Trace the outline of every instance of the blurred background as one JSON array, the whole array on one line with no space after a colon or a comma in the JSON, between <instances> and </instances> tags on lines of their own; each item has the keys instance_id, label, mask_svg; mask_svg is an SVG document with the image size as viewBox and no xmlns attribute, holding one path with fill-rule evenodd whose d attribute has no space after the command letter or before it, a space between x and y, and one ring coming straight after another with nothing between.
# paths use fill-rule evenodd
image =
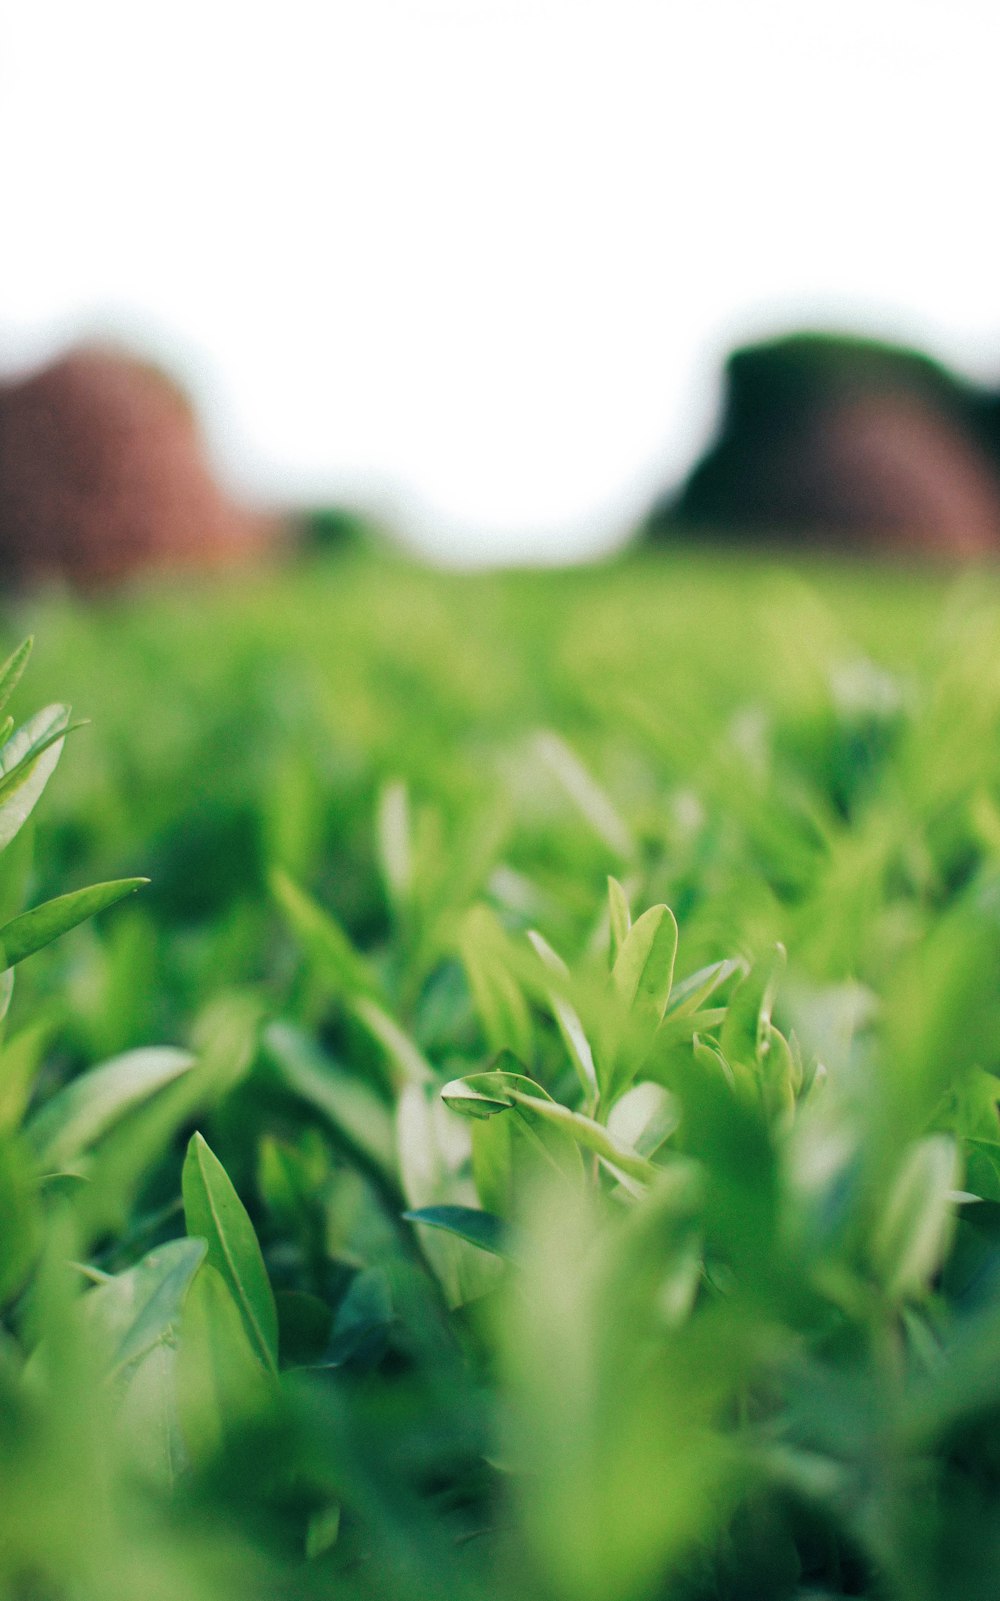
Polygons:
<instances>
[{"instance_id":1,"label":"blurred background","mask_svg":"<svg viewBox=\"0 0 1000 1601\"><path fill-rule=\"evenodd\" d=\"M1000 297L996 284L995 80L1000 14L991 0L847 0L804 7L798 0L363 0L297 0L249 11L232 0L178 0L168 14L118 0L6 6L0 30L0 569L102 580L149 565L216 560L302 532L335 539L370 520L429 558L455 565L568 562L610 552L634 536L686 530L978 556L1000 549Z\"/></svg>"}]
</instances>

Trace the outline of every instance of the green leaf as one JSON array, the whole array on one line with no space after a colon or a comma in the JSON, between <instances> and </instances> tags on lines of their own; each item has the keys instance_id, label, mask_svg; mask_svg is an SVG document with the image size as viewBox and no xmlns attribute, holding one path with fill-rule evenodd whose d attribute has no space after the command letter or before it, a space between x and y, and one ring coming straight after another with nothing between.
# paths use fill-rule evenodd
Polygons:
<instances>
[{"instance_id":1,"label":"green leaf","mask_svg":"<svg viewBox=\"0 0 1000 1601\"><path fill-rule=\"evenodd\" d=\"M369 966L355 950L348 937L331 913L320 906L281 869L274 869L270 879L272 891L292 930L318 972L339 998L350 998L358 994L371 995L378 987Z\"/></svg>"},{"instance_id":2,"label":"green leaf","mask_svg":"<svg viewBox=\"0 0 1000 1601\"><path fill-rule=\"evenodd\" d=\"M182 1174L182 1189L187 1233L207 1241L209 1262L221 1273L240 1311L253 1348L264 1367L276 1373L278 1354L278 1321L274 1298L253 1225L225 1170L199 1132L190 1140Z\"/></svg>"},{"instance_id":3,"label":"green leaf","mask_svg":"<svg viewBox=\"0 0 1000 1601\"><path fill-rule=\"evenodd\" d=\"M710 964L673 986L665 1018L667 1022L686 1017L698 1011L711 996L736 973L743 970L743 964L733 958Z\"/></svg>"},{"instance_id":4,"label":"green leaf","mask_svg":"<svg viewBox=\"0 0 1000 1601\"><path fill-rule=\"evenodd\" d=\"M628 861L635 853L635 844L630 831L607 792L600 785L561 736L550 730L541 730L535 736L535 749L547 768L558 781L583 818L611 852Z\"/></svg>"},{"instance_id":5,"label":"green leaf","mask_svg":"<svg viewBox=\"0 0 1000 1601\"><path fill-rule=\"evenodd\" d=\"M499 1070L494 1070L475 1074L451 1081L440 1092L441 1098L450 1109L462 1116L478 1119L486 1119L514 1107L517 1103L516 1093L519 1088L534 1096L545 1097L546 1092L529 1078L521 1074Z\"/></svg>"},{"instance_id":6,"label":"green leaf","mask_svg":"<svg viewBox=\"0 0 1000 1601\"><path fill-rule=\"evenodd\" d=\"M651 1157L678 1127L680 1114L676 1099L662 1086L649 1080L645 1080L632 1086L615 1104L608 1116L607 1123L608 1131L615 1139L644 1157Z\"/></svg>"},{"instance_id":7,"label":"green leaf","mask_svg":"<svg viewBox=\"0 0 1000 1601\"><path fill-rule=\"evenodd\" d=\"M0 799L0 851L8 846L31 814L59 760L63 737L68 730L69 710L67 706L56 704L43 709L13 733L0 749L0 785L5 785L5 792Z\"/></svg>"},{"instance_id":8,"label":"green leaf","mask_svg":"<svg viewBox=\"0 0 1000 1601\"><path fill-rule=\"evenodd\" d=\"M0 1255L0 1307L4 1307L23 1289L31 1269L39 1244L43 1219L40 1207L36 1171L22 1142L5 1137L0 1143L0 1217L3 1221Z\"/></svg>"},{"instance_id":9,"label":"green leaf","mask_svg":"<svg viewBox=\"0 0 1000 1601\"><path fill-rule=\"evenodd\" d=\"M40 757L53 746L61 742L70 734L87 725L86 720L68 724L60 715L49 730L44 730L15 758L20 731L5 738L3 747L9 754L0 777L0 802L20 790L36 767ZM51 708L47 710L65 712L69 708Z\"/></svg>"},{"instance_id":10,"label":"green leaf","mask_svg":"<svg viewBox=\"0 0 1000 1601\"><path fill-rule=\"evenodd\" d=\"M50 1099L29 1121L27 1135L43 1163L57 1167L69 1165L129 1112L191 1069L195 1059L189 1052L169 1047L147 1047L128 1052L74 1079Z\"/></svg>"},{"instance_id":11,"label":"green leaf","mask_svg":"<svg viewBox=\"0 0 1000 1601\"><path fill-rule=\"evenodd\" d=\"M398 780L383 786L378 799L376 833L379 865L390 903L399 912L408 906L412 897L413 879L413 847L408 796L405 784Z\"/></svg>"},{"instance_id":12,"label":"green leaf","mask_svg":"<svg viewBox=\"0 0 1000 1601\"><path fill-rule=\"evenodd\" d=\"M555 1019L568 1054L586 1095L591 1096L597 1091L597 1079L592 1048L578 1013L566 997L555 988L545 990L545 997ZM539 932L530 929L528 938L543 965L561 981L569 982L570 976L566 964Z\"/></svg>"},{"instance_id":13,"label":"green leaf","mask_svg":"<svg viewBox=\"0 0 1000 1601\"><path fill-rule=\"evenodd\" d=\"M608 893L612 963L616 961L627 938L631 925L631 917L628 899L622 886L616 878L609 876L607 881Z\"/></svg>"},{"instance_id":14,"label":"green leaf","mask_svg":"<svg viewBox=\"0 0 1000 1601\"><path fill-rule=\"evenodd\" d=\"M497 918L486 906L475 906L463 918L459 942L460 951L489 1050L494 1054L506 1048L521 1056L531 1055L532 1033L530 1013L521 986L503 961L504 934Z\"/></svg>"},{"instance_id":15,"label":"green leaf","mask_svg":"<svg viewBox=\"0 0 1000 1601\"><path fill-rule=\"evenodd\" d=\"M350 1004L350 1008L356 1018L381 1048L391 1086L397 1092L405 1085L430 1083L435 1077L433 1070L416 1043L391 1014L373 998L367 995L359 995Z\"/></svg>"},{"instance_id":16,"label":"green leaf","mask_svg":"<svg viewBox=\"0 0 1000 1601\"><path fill-rule=\"evenodd\" d=\"M756 962L734 992L728 1008L720 1039L721 1052L731 1062L754 1064L767 1049L771 1016L778 979L785 965L786 955L783 945L776 944L760 961Z\"/></svg>"},{"instance_id":17,"label":"green leaf","mask_svg":"<svg viewBox=\"0 0 1000 1601\"><path fill-rule=\"evenodd\" d=\"M110 1420L128 1455L145 1471L172 1484L188 1464L178 1416L177 1351L184 1303L205 1253L204 1241L180 1239L155 1248L130 1270L110 1278L84 1296L80 1305L84 1328L98 1356L115 1399L114 1415Z\"/></svg>"},{"instance_id":18,"label":"green leaf","mask_svg":"<svg viewBox=\"0 0 1000 1601\"><path fill-rule=\"evenodd\" d=\"M451 1114L431 1085L406 1085L399 1097L396 1115L399 1170L405 1199L410 1208L473 1203L476 1197L468 1176L471 1141L468 1126ZM497 1265L457 1238L429 1230L420 1237L421 1250L434 1271L449 1306L458 1306L481 1295L492 1285Z\"/></svg>"},{"instance_id":19,"label":"green leaf","mask_svg":"<svg viewBox=\"0 0 1000 1601\"><path fill-rule=\"evenodd\" d=\"M1000 1142L971 1136L963 1142L967 1155L966 1187L982 1199L1000 1203Z\"/></svg>"},{"instance_id":20,"label":"green leaf","mask_svg":"<svg viewBox=\"0 0 1000 1601\"><path fill-rule=\"evenodd\" d=\"M361 1080L350 1074L323 1053L305 1033L285 1021L269 1024L264 1035L265 1052L291 1090L315 1108L332 1126L338 1136L381 1174L394 1183L397 1179L394 1129L392 1115L384 1102Z\"/></svg>"},{"instance_id":21,"label":"green leaf","mask_svg":"<svg viewBox=\"0 0 1000 1601\"><path fill-rule=\"evenodd\" d=\"M492 1213L467 1207L442 1205L413 1209L402 1214L406 1221L423 1224L450 1233L487 1252L502 1257L510 1255L507 1227L503 1220Z\"/></svg>"},{"instance_id":22,"label":"green leaf","mask_svg":"<svg viewBox=\"0 0 1000 1601\"><path fill-rule=\"evenodd\" d=\"M87 1327L99 1337L110 1379L120 1378L172 1334L194 1275L206 1255L204 1240L180 1239L153 1249L133 1268L114 1276L83 1297L82 1309Z\"/></svg>"},{"instance_id":23,"label":"green leaf","mask_svg":"<svg viewBox=\"0 0 1000 1601\"><path fill-rule=\"evenodd\" d=\"M223 1444L258 1408L266 1395L266 1382L241 1315L224 1277L206 1260L195 1275L183 1305L177 1369L177 1390L179 1417L185 1445L196 1466L215 1455ZM201 1240L186 1243L202 1245Z\"/></svg>"},{"instance_id":24,"label":"green leaf","mask_svg":"<svg viewBox=\"0 0 1000 1601\"><path fill-rule=\"evenodd\" d=\"M395 1319L391 1287L387 1276L381 1268L370 1268L357 1273L336 1310L331 1338L322 1366L335 1367L350 1366L366 1368L374 1366L384 1352L390 1329Z\"/></svg>"},{"instance_id":25,"label":"green leaf","mask_svg":"<svg viewBox=\"0 0 1000 1601\"><path fill-rule=\"evenodd\" d=\"M662 1019L670 994L678 940L677 923L667 905L657 905L644 912L630 928L623 942L612 971L615 988L626 1005L652 1011L658 1020Z\"/></svg>"},{"instance_id":26,"label":"green leaf","mask_svg":"<svg viewBox=\"0 0 1000 1601\"><path fill-rule=\"evenodd\" d=\"M53 1032L54 1022L50 1020L29 1025L7 1040L0 1049L0 1130L9 1130L18 1126L29 1103L35 1078L38 1071L42 1054ZM7 978L14 976L7 969Z\"/></svg>"},{"instance_id":27,"label":"green leaf","mask_svg":"<svg viewBox=\"0 0 1000 1601\"><path fill-rule=\"evenodd\" d=\"M594 1120L553 1101L542 1088L525 1076L499 1070L464 1077L447 1084L441 1092L442 1099L453 1110L474 1119L487 1119L514 1109L523 1117L539 1120L571 1138L577 1145L592 1152L617 1170L647 1182L656 1171L651 1164Z\"/></svg>"},{"instance_id":28,"label":"green leaf","mask_svg":"<svg viewBox=\"0 0 1000 1601\"><path fill-rule=\"evenodd\" d=\"M0 712L5 709L22 676L33 647L33 636L28 636L7 659L0 669Z\"/></svg>"},{"instance_id":29,"label":"green leaf","mask_svg":"<svg viewBox=\"0 0 1000 1601\"><path fill-rule=\"evenodd\" d=\"M890 1299L899 1300L924 1292L942 1261L955 1221L954 1193L958 1186L960 1167L957 1143L947 1135L936 1134L919 1141L907 1153L893 1183L872 1238L872 1258Z\"/></svg>"},{"instance_id":30,"label":"green leaf","mask_svg":"<svg viewBox=\"0 0 1000 1601\"><path fill-rule=\"evenodd\" d=\"M0 960L8 969L41 949L75 926L112 905L148 882L146 878L130 878L95 885L57 897L15 918L0 928Z\"/></svg>"},{"instance_id":31,"label":"green leaf","mask_svg":"<svg viewBox=\"0 0 1000 1601\"><path fill-rule=\"evenodd\" d=\"M305 1543L305 1554L308 1561L312 1561L323 1555L335 1545L339 1537L341 1520L341 1510L338 1503L333 1502L312 1513L309 1519Z\"/></svg>"}]
</instances>

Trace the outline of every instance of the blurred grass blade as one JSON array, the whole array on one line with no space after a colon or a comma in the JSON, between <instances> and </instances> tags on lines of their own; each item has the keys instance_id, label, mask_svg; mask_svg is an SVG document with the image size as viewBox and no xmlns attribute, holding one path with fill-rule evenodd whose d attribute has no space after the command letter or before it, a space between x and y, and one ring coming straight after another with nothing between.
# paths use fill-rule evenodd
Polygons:
<instances>
[{"instance_id":1,"label":"blurred grass blade","mask_svg":"<svg viewBox=\"0 0 1000 1601\"><path fill-rule=\"evenodd\" d=\"M593 1096L597 1089L597 1075L591 1045L577 1011L555 987L545 993L568 1054L586 1095ZM557 975L561 981L571 981L567 966L541 934L534 930L528 930L528 937L534 949L549 972Z\"/></svg>"},{"instance_id":2,"label":"blurred grass blade","mask_svg":"<svg viewBox=\"0 0 1000 1601\"><path fill-rule=\"evenodd\" d=\"M129 1112L191 1069L195 1059L189 1052L169 1047L147 1047L128 1052L76 1078L47 1101L28 1123L27 1134L42 1163L59 1167L72 1163Z\"/></svg>"},{"instance_id":3,"label":"blurred grass blade","mask_svg":"<svg viewBox=\"0 0 1000 1601\"><path fill-rule=\"evenodd\" d=\"M612 964L616 961L631 927L631 917L628 899L620 882L610 875L607 880Z\"/></svg>"},{"instance_id":4,"label":"blurred grass blade","mask_svg":"<svg viewBox=\"0 0 1000 1601\"><path fill-rule=\"evenodd\" d=\"M409 801L406 785L398 780L383 786L378 799L376 825L379 865L390 903L397 913L403 912L410 904L413 884L413 848Z\"/></svg>"},{"instance_id":5,"label":"blurred grass blade","mask_svg":"<svg viewBox=\"0 0 1000 1601\"><path fill-rule=\"evenodd\" d=\"M941 1261L957 1216L953 1195L959 1184L960 1164L955 1140L938 1133L919 1142L907 1153L887 1197L872 1243L872 1257L890 1299L902 1299L925 1292Z\"/></svg>"},{"instance_id":6,"label":"blurred grass blade","mask_svg":"<svg viewBox=\"0 0 1000 1601\"><path fill-rule=\"evenodd\" d=\"M484 906L475 906L468 912L462 922L459 938L459 948L489 1049L493 1054L508 1048L520 1057L530 1057L532 1045L532 1029L529 1009L520 985L503 960L504 933L494 913Z\"/></svg>"},{"instance_id":7,"label":"blurred grass blade","mask_svg":"<svg viewBox=\"0 0 1000 1601\"><path fill-rule=\"evenodd\" d=\"M320 906L282 869L274 869L270 877L272 891L291 928L310 960L338 998L349 998L359 993L370 994L378 989L374 976L363 958L357 953L346 934L331 913Z\"/></svg>"},{"instance_id":8,"label":"blurred grass blade","mask_svg":"<svg viewBox=\"0 0 1000 1601\"><path fill-rule=\"evenodd\" d=\"M28 636L14 651L0 668L0 712L5 709L21 678L33 648L34 641L32 636Z\"/></svg>"},{"instance_id":9,"label":"blurred grass blade","mask_svg":"<svg viewBox=\"0 0 1000 1601\"><path fill-rule=\"evenodd\" d=\"M274 1021L263 1034L265 1051L289 1087L323 1115L342 1139L384 1177L396 1184L395 1140L392 1116L385 1104L363 1081L351 1075L321 1052L307 1034L287 1023Z\"/></svg>"},{"instance_id":10,"label":"blurred grass blade","mask_svg":"<svg viewBox=\"0 0 1000 1601\"><path fill-rule=\"evenodd\" d=\"M614 855L627 861L635 855L635 844L630 831L608 794L595 779L561 736L550 730L541 730L535 736L535 748L548 770L554 775L594 832Z\"/></svg>"}]
</instances>

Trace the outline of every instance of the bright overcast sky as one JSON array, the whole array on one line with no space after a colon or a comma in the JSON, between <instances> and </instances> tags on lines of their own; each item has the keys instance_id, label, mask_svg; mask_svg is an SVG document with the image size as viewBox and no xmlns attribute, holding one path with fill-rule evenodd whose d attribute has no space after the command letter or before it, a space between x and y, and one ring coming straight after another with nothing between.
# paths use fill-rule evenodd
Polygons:
<instances>
[{"instance_id":1,"label":"bright overcast sky","mask_svg":"<svg viewBox=\"0 0 1000 1601\"><path fill-rule=\"evenodd\" d=\"M920 340L973 373L1000 374L996 102L1000 47L999 0L457 0L196 0L5 0L0 14L0 366L10 370L41 360L72 331L110 331L166 358L201 398L216 457L232 482L259 497L326 500L353 495L385 507L433 553L464 559L550 558L598 547L684 469L711 426L720 360L733 340L807 321L856 326Z\"/></svg>"}]
</instances>

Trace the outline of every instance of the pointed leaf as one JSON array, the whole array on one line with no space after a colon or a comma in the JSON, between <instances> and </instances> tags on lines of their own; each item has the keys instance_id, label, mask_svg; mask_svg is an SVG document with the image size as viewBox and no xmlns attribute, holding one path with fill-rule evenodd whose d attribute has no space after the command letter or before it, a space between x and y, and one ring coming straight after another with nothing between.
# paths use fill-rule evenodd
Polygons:
<instances>
[{"instance_id":1,"label":"pointed leaf","mask_svg":"<svg viewBox=\"0 0 1000 1601\"><path fill-rule=\"evenodd\" d=\"M421 1208L405 1212L403 1216L406 1221L419 1223L451 1233L473 1245L500 1257L510 1255L506 1226L501 1218L492 1213L467 1207L442 1205Z\"/></svg>"},{"instance_id":2,"label":"pointed leaf","mask_svg":"<svg viewBox=\"0 0 1000 1601\"><path fill-rule=\"evenodd\" d=\"M182 1189L186 1224L189 1235L207 1240L209 1262L221 1273L240 1311L255 1352L265 1368L276 1372L278 1353L278 1321L274 1298L253 1225L225 1169L199 1132L190 1140L182 1174Z\"/></svg>"},{"instance_id":3,"label":"pointed leaf","mask_svg":"<svg viewBox=\"0 0 1000 1601\"><path fill-rule=\"evenodd\" d=\"M62 747L61 739L67 728L70 708L58 704L44 708L13 733L0 748L0 783L9 777L10 783L0 802L0 851L9 845L32 812L59 760Z\"/></svg>"},{"instance_id":4,"label":"pointed leaf","mask_svg":"<svg viewBox=\"0 0 1000 1601\"><path fill-rule=\"evenodd\" d=\"M615 988L627 1005L651 1010L659 1020L663 1017L671 989L678 939L677 923L667 905L658 905L648 910L631 926L612 969Z\"/></svg>"},{"instance_id":5,"label":"pointed leaf","mask_svg":"<svg viewBox=\"0 0 1000 1601\"><path fill-rule=\"evenodd\" d=\"M635 854L635 844L629 829L609 796L561 736L550 730L542 730L536 735L535 748L548 769L556 778L594 832L614 854L627 860Z\"/></svg>"},{"instance_id":6,"label":"pointed leaf","mask_svg":"<svg viewBox=\"0 0 1000 1601\"><path fill-rule=\"evenodd\" d=\"M671 1021L697 1012L712 995L736 973L745 970L738 960L730 959L717 962L703 968L673 986L665 1019Z\"/></svg>"},{"instance_id":7,"label":"pointed leaf","mask_svg":"<svg viewBox=\"0 0 1000 1601\"><path fill-rule=\"evenodd\" d=\"M15 918L0 928L0 959L5 967L11 967L43 948L68 930L114 904L149 881L144 878L130 878L91 886L53 899Z\"/></svg>"}]
</instances>

